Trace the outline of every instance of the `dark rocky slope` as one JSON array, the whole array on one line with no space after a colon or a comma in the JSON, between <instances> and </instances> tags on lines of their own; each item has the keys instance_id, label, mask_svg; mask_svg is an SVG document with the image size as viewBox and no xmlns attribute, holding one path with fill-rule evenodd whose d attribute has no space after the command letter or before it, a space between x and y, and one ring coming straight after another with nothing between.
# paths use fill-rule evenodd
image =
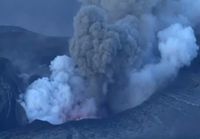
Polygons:
<instances>
[{"instance_id":1,"label":"dark rocky slope","mask_svg":"<svg viewBox=\"0 0 200 139\"><path fill-rule=\"evenodd\" d=\"M62 55L67 53L68 39L67 37L52 37L46 36L29 31L22 28L10 26L0 26L0 56L3 57L7 58L13 62L20 70L20 71L24 73L32 74L45 73L48 68L48 66L51 60L58 55Z\"/></svg>"},{"instance_id":2,"label":"dark rocky slope","mask_svg":"<svg viewBox=\"0 0 200 139\"><path fill-rule=\"evenodd\" d=\"M20 110L21 108L22 110L21 106L17 105L17 101L16 101L23 88L22 80L17 76L17 72L10 61L9 60L4 58L0 58L0 130L3 130L16 127L24 123L21 121L23 116ZM19 119L17 118L20 117Z\"/></svg>"},{"instance_id":3,"label":"dark rocky slope","mask_svg":"<svg viewBox=\"0 0 200 139\"><path fill-rule=\"evenodd\" d=\"M51 139L172 139L198 139L200 136L199 128L200 130L200 65L200 61L197 59L190 68L186 68L182 70L178 77L166 88L158 92L142 105L136 108L128 110L118 115L111 117L107 119L97 120L84 120L75 122L71 122L58 126L52 126L46 123L37 121L25 128L18 129L10 131L0 133L0 139L42 139L46 138Z\"/></svg>"}]
</instances>

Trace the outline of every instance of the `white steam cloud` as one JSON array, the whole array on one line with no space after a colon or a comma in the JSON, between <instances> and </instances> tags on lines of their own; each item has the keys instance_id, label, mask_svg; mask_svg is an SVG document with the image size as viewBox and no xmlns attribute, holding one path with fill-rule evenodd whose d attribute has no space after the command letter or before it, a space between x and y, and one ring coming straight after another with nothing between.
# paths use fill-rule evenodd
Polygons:
<instances>
[{"instance_id":1,"label":"white steam cloud","mask_svg":"<svg viewBox=\"0 0 200 139\"><path fill-rule=\"evenodd\" d=\"M28 87L26 92L22 97L21 103L25 109L28 117L31 121L38 119L48 121L54 124L59 124L69 120L98 117L105 115L105 113L116 113L141 104L146 100L161 87L165 86L168 82L175 78L181 68L185 66L190 66L191 62L198 54L199 47L196 42L195 34L199 33L197 28L200 24L200 0L192 1L188 0L97 0L80 0L82 6L74 20L74 34L71 40L70 47L70 58L66 56L57 57L51 64L50 69L52 73L49 78L38 79Z\"/></svg>"},{"instance_id":2,"label":"white steam cloud","mask_svg":"<svg viewBox=\"0 0 200 139\"><path fill-rule=\"evenodd\" d=\"M197 56L197 50L199 49L196 43L196 39L194 35L193 29L190 27L183 27L183 26L179 24L175 24L173 25L172 25L168 28L158 33L159 42L158 47L159 50L161 55L161 58L159 62L155 64L148 64L144 66L141 70L131 73L131 78L129 92L130 90L135 93L130 93L131 96L129 102L130 106L136 106L140 104L144 101L150 96L161 86L171 79L173 79L177 74L180 69L184 66L188 66L190 65L192 60Z\"/></svg>"},{"instance_id":3,"label":"white steam cloud","mask_svg":"<svg viewBox=\"0 0 200 139\"><path fill-rule=\"evenodd\" d=\"M86 92L85 92L83 79L75 73L74 65L72 61L69 57L65 56L58 56L51 62L50 69L52 73L49 78L45 78L39 79L32 83L27 89L27 91L23 98L25 102L22 102L22 105L25 109L28 117L30 121L38 119L48 121L53 124L60 124L68 120L74 120L84 118L91 118L95 117L96 113L96 108L95 103L93 99L86 96Z\"/></svg>"}]
</instances>

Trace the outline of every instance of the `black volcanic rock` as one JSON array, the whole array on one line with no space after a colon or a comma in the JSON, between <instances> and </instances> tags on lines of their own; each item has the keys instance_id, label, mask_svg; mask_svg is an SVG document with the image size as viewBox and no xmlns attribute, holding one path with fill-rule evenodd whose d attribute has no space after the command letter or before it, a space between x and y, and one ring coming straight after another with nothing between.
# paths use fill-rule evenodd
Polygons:
<instances>
[{"instance_id":1,"label":"black volcanic rock","mask_svg":"<svg viewBox=\"0 0 200 139\"><path fill-rule=\"evenodd\" d=\"M10 61L9 60L4 58L0 58L0 130L3 130L15 127L20 123L21 123L21 120L18 120L16 116L16 112L17 114L18 112L16 108L17 100L18 96L21 92L23 90L23 86L22 81L18 78L17 73L17 72ZM21 115L23 115L22 112Z\"/></svg>"},{"instance_id":2,"label":"black volcanic rock","mask_svg":"<svg viewBox=\"0 0 200 139\"><path fill-rule=\"evenodd\" d=\"M190 68L186 68L182 70L176 80L175 80L167 87L161 90L154 95L147 101L138 107L125 111L120 114L106 119L96 120L84 120L75 122L71 122L58 126L54 126L38 121L28 126L28 127L5 132L0 133L0 139L42 139L46 138L51 139L200 139L200 133L199 131L200 127L200 70L195 70L199 60L195 60L193 64Z\"/></svg>"}]
</instances>

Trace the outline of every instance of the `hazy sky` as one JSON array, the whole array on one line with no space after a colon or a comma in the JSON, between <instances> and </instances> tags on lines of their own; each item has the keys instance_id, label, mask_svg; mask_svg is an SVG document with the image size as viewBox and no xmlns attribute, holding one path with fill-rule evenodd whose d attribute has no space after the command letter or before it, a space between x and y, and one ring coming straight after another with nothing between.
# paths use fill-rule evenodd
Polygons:
<instances>
[{"instance_id":1,"label":"hazy sky","mask_svg":"<svg viewBox=\"0 0 200 139\"><path fill-rule=\"evenodd\" d=\"M72 23L73 17L76 13L78 6L77 0L0 0L0 25L13 25L23 27L27 29L45 34L52 35L63 36L70 35L72 32Z\"/></svg>"}]
</instances>

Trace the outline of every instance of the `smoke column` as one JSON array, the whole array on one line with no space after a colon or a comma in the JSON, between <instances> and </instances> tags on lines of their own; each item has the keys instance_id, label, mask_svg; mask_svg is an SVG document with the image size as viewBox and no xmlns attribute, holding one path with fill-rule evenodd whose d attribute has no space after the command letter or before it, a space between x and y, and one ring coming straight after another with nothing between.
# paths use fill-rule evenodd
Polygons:
<instances>
[{"instance_id":1,"label":"smoke column","mask_svg":"<svg viewBox=\"0 0 200 139\"><path fill-rule=\"evenodd\" d=\"M85 118L98 118L110 113L117 113L141 104L146 100L160 88L166 85L170 81L175 78L181 68L185 66L190 66L193 59L197 56L199 47L196 43L195 33L198 33L197 27L199 24L200 10L198 7L200 0L193 1L187 0L139 0L80 0L82 6L74 20L74 33L69 47L70 53L70 57L64 56L55 58L50 67L52 74L49 78L38 79L29 86L21 98L21 103L25 110L30 121L37 119L48 121L54 124L59 124L69 120L73 120Z\"/></svg>"}]
</instances>

